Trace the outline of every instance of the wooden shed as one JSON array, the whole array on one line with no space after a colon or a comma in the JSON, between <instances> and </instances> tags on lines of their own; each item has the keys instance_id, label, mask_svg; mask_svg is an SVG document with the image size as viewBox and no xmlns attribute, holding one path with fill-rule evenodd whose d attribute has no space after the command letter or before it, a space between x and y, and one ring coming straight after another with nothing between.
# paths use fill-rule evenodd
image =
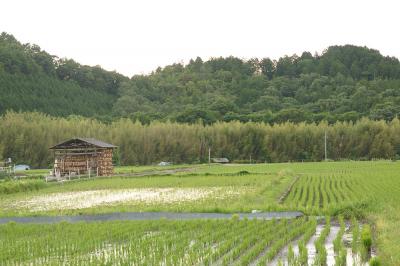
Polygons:
<instances>
[{"instance_id":1,"label":"wooden shed","mask_svg":"<svg viewBox=\"0 0 400 266\"><path fill-rule=\"evenodd\" d=\"M61 177L74 175L107 176L113 174L113 166L112 162L113 150L116 146L102 141L91 138L74 138L60 143L50 148L54 153L55 160L54 164L53 175L57 177Z\"/></svg>"}]
</instances>

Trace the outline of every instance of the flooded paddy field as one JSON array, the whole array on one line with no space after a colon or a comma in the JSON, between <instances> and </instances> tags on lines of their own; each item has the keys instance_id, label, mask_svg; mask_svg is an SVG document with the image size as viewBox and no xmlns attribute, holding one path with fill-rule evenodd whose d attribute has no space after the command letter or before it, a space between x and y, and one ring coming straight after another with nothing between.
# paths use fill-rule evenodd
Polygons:
<instances>
[{"instance_id":1,"label":"flooded paddy field","mask_svg":"<svg viewBox=\"0 0 400 266\"><path fill-rule=\"evenodd\" d=\"M337 264L337 252L333 251L334 240L341 228L333 220L331 225L314 218L302 217L291 219L265 219L267 214L258 214L251 217L230 216L230 218L177 220L167 219L150 219L134 221L101 221L69 223L65 221L51 224L27 224L11 222L0 225L0 264L12 264L18 262L19 265L57 264L61 262L68 265L95 265L99 263L114 265L134 262L143 265L191 265L195 264L218 265L368 265L367 260L362 258L358 252L347 254L345 264ZM325 263L320 264L321 254L316 251L315 245L329 226L330 230L322 244L326 251ZM353 229L349 225L341 241L347 250L352 250L354 240L351 233ZM301 247L301 242L306 243L306 250ZM361 248L360 243L356 243L357 249ZM305 260L300 257L306 254Z\"/></svg>"},{"instance_id":2,"label":"flooded paddy field","mask_svg":"<svg viewBox=\"0 0 400 266\"><path fill-rule=\"evenodd\" d=\"M389 162L343 163L272 164L199 166L165 175L124 176L46 184L26 191L18 191L18 182L29 182L23 180L2 182L1 186L13 185L12 189L6 189L0 195L0 264L39 265L64 263L68 265L83 264L87 265L108 264L114 265L128 263L155 265L367 265L374 256L385 265L397 265L397 231L393 230L398 213L397 206L400 184L397 176L398 164Z\"/></svg>"}]
</instances>

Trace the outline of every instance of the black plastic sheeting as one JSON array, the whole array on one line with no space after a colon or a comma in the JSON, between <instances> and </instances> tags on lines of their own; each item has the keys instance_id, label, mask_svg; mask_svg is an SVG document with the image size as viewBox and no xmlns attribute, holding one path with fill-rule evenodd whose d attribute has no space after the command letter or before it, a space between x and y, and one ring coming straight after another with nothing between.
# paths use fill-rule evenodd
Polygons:
<instances>
[{"instance_id":1,"label":"black plastic sheeting","mask_svg":"<svg viewBox=\"0 0 400 266\"><path fill-rule=\"evenodd\" d=\"M186 213L164 212L125 212L123 213L114 213L104 214L88 215L66 216L45 216L23 217L12 217L0 218L0 224L4 224L9 222L26 223L56 223L64 221L73 223L74 222L87 222L110 221L148 220L157 220L161 219L178 220L205 219L230 219L235 214L221 213ZM289 211L285 212L267 212L245 213L237 213L240 220L246 217L249 219L263 219L267 220L276 219L291 219L303 216L303 212L293 211Z\"/></svg>"}]
</instances>

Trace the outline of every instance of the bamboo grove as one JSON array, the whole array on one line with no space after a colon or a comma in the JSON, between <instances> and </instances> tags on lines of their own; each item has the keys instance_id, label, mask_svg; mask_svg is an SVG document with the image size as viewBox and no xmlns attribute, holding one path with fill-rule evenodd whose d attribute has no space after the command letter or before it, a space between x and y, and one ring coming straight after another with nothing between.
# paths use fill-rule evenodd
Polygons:
<instances>
[{"instance_id":1,"label":"bamboo grove","mask_svg":"<svg viewBox=\"0 0 400 266\"><path fill-rule=\"evenodd\" d=\"M208 158L208 149L211 148L211 157L228 157L231 161L244 162L263 162L316 161L324 160L324 135L327 134L327 144L328 158L334 160L396 159L400 153L400 121L396 118L389 122L364 119L354 122L338 122L331 124L324 122L318 123L286 123L270 125L264 123L218 122L211 125L195 124L181 124L173 122L155 122L145 125L126 119L122 119L109 123L103 123L98 120L73 116L66 118L58 118L39 113L21 113L9 112L0 117L0 157L6 158L11 157L15 163L27 163L34 167L48 167L54 157L47 148L63 140L74 137L94 137L114 144L118 146L116 157L117 164L127 165L156 163L162 160L177 163L185 163L206 162Z\"/></svg>"}]
</instances>

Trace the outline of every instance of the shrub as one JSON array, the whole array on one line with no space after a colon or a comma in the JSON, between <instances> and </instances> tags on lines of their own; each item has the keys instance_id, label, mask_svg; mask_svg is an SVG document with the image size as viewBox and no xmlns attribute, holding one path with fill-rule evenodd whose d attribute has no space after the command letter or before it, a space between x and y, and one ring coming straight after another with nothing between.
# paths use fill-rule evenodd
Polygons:
<instances>
[{"instance_id":1,"label":"shrub","mask_svg":"<svg viewBox=\"0 0 400 266\"><path fill-rule=\"evenodd\" d=\"M47 186L46 182L42 180L28 180L18 181L12 180L10 181L6 181L2 183L0 183L0 194L9 194L21 192L28 191L38 190Z\"/></svg>"},{"instance_id":2,"label":"shrub","mask_svg":"<svg viewBox=\"0 0 400 266\"><path fill-rule=\"evenodd\" d=\"M9 174L5 172L1 171L0 174L0 179L9 179L11 177L10 174Z\"/></svg>"},{"instance_id":3,"label":"shrub","mask_svg":"<svg viewBox=\"0 0 400 266\"><path fill-rule=\"evenodd\" d=\"M381 264L380 260L376 257L374 257L370 259L369 264L371 266L380 266Z\"/></svg>"}]
</instances>

